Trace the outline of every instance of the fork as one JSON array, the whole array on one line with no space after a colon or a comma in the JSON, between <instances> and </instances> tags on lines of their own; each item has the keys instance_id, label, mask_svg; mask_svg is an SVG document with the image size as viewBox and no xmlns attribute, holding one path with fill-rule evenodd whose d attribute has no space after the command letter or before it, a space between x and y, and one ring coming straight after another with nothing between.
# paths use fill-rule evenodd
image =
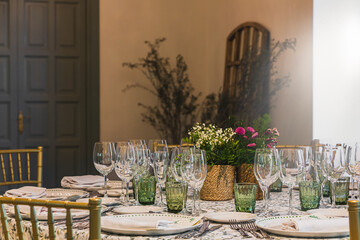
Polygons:
<instances>
[{"instance_id":1,"label":"fork","mask_svg":"<svg viewBox=\"0 0 360 240\"><path fill-rule=\"evenodd\" d=\"M251 233L254 237L259 238L264 238L261 234L256 232L256 229L249 225L251 223L247 222L241 222L240 224L240 228L242 228L242 230L246 232L246 231Z\"/></svg>"},{"instance_id":2,"label":"fork","mask_svg":"<svg viewBox=\"0 0 360 240\"><path fill-rule=\"evenodd\" d=\"M249 222L248 225L261 233L262 236L267 239L273 239L268 233L264 231L255 224L255 222Z\"/></svg>"},{"instance_id":3,"label":"fork","mask_svg":"<svg viewBox=\"0 0 360 240\"><path fill-rule=\"evenodd\" d=\"M248 234L238 225L236 220L235 219L231 219L229 220L230 228L239 232L240 232L241 235L245 238L253 238Z\"/></svg>"}]
</instances>

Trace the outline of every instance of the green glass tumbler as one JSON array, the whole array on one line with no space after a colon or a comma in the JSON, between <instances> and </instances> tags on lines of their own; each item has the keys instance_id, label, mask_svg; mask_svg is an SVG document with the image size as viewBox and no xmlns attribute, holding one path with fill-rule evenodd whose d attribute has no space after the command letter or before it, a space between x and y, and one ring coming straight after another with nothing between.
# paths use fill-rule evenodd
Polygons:
<instances>
[{"instance_id":1,"label":"green glass tumbler","mask_svg":"<svg viewBox=\"0 0 360 240\"><path fill-rule=\"evenodd\" d=\"M302 211L307 211L307 210L319 208L320 202L320 192L321 190L320 185L318 182L310 181L303 181L299 183L300 198L301 208Z\"/></svg>"},{"instance_id":2,"label":"green glass tumbler","mask_svg":"<svg viewBox=\"0 0 360 240\"><path fill-rule=\"evenodd\" d=\"M185 189L183 183L179 182L166 182L166 199L168 212L175 213L181 212L183 208L184 204L184 199Z\"/></svg>"},{"instance_id":3,"label":"green glass tumbler","mask_svg":"<svg viewBox=\"0 0 360 240\"><path fill-rule=\"evenodd\" d=\"M253 183L235 183L234 185L235 205L235 210L238 212L243 212L254 213L255 210L256 198L257 185Z\"/></svg>"},{"instance_id":4,"label":"green glass tumbler","mask_svg":"<svg viewBox=\"0 0 360 240\"><path fill-rule=\"evenodd\" d=\"M341 177L343 178L339 178L338 181L335 182L335 204L338 205L347 205L348 198L349 194L349 187L350 177ZM332 204L332 190L330 187L330 198Z\"/></svg>"},{"instance_id":5,"label":"green glass tumbler","mask_svg":"<svg viewBox=\"0 0 360 240\"><path fill-rule=\"evenodd\" d=\"M330 195L330 181L326 181L325 185L324 183L323 192L323 197L329 197Z\"/></svg>"},{"instance_id":6,"label":"green glass tumbler","mask_svg":"<svg viewBox=\"0 0 360 240\"><path fill-rule=\"evenodd\" d=\"M156 192L156 181L155 176L144 176L139 179L137 190L138 190L138 200L140 204L145 205L150 205L154 204L155 200Z\"/></svg>"}]
</instances>

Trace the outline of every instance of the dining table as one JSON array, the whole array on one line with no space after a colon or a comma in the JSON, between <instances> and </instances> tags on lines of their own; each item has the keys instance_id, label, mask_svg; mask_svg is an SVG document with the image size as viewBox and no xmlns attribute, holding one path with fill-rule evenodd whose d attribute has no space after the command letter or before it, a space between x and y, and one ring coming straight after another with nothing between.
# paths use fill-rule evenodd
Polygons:
<instances>
[{"instance_id":1,"label":"dining table","mask_svg":"<svg viewBox=\"0 0 360 240\"><path fill-rule=\"evenodd\" d=\"M283 188L281 192L271 192L269 200L269 212L270 216L285 216L288 212L288 188ZM209 227L221 224L221 227L214 231L206 233L197 239L206 239L210 240L223 239L243 239L239 232L230 228L230 224L222 223L211 222ZM201 200L200 204L202 209L207 213L220 212L235 212L234 199L226 201L205 201ZM129 236L106 232L102 231L102 239L113 240L123 240L162 239L181 239L178 234L174 235L154 236ZM88 226L88 219L83 222L78 222L74 221L73 235L75 240L83 240L88 239L89 235ZM55 224L56 228L56 239L66 239L66 229L65 222L60 221ZM293 196L294 214L298 215L305 214L300 210L299 193L297 190L293 190ZM38 221L40 239L48 239L48 229L46 221ZM31 221L23 220L23 228L25 235L25 239L32 239ZM8 218L10 235L13 239L17 239L16 226L15 218ZM259 199L256 203L255 214L259 214L263 213L264 205L264 201ZM301 238L294 238L270 234L273 239L303 239ZM117 215L112 211L106 211L103 216ZM192 204L191 196L189 196L187 204L190 205ZM0 229L0 239L4 239L1 227ZM321 205L320 208L330 208L330 206ZM333 239L349 239L349 237L344 237L342 238L330 238ZM255 237L246 239L256 239ZM313 239L311 238L302 238L305 239ZM312 238L316 240L320 238Z\"/></svg>"}]
</instances>

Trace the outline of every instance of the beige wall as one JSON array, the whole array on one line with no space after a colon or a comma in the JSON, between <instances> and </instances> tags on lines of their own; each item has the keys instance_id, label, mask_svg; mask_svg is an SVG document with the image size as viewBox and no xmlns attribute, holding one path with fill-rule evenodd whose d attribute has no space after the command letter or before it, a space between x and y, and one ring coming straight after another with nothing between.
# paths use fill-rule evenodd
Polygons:
<instances>
[{"instance_id":1,"label":"beige wall","mask_svg":"<svg viewBox=\"0 0 360 240\"><path fill-rule=\"evenodd\" d=\"M129 61L133 62L147 53L148 49L144 43L145 39L151 41L159 37L166 37L167 41L163 43L160 52L163 56L170 57L173 61L178 53L183 55L188 65L190 78L195 88L203 92L203 96L216 91L222 86L224 69L225 41L228 34L241 23L248 21L255 21L270 29L271 37L280 40L296 37L297 41L296 52L289 51L280 59L278 69L281 76L290 73L292 80L289 87L283 89L278 93L273 101L274 108L270 111L273 121L272 125L279 128L281 135L280 142L288 144L308 144L312 137L312 0L183 0L179 1L159 0L100 0L100 128L102 140L116 140L134 138L152 138L157 137L157 133L148 125L142 122L140 114L141 110L137 105L139 101L156 104L156 99L140 89L135 89L124 93L120 91L128 84L138 82L147 84L147 80L140 72L122 67L122 63Z\"/></svg>"}]
</instances>

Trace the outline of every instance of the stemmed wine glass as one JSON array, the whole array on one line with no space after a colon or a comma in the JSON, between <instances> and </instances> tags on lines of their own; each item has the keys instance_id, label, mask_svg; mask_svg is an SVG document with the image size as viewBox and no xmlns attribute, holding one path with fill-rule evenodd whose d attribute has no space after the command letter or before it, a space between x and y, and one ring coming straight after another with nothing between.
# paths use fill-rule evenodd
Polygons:
<instances>
[{"instance_id":1,"label":"stemmed wine glass","mask_svg":"<svg viewBox=\"0 0 360 240\"><path fill-rule=\"evenodd\" d=\"M304 160L304 151L300 148L296 148L287 147L278 149L279 153L280 178L283 184L287 185L289 189L289 207L288 214L291 215L293 210L292 201L292 191L294 186L298 183L299 179L303 176Z\"/></svg>"},{"instance_id":2,"label":"stemmed wine glass","mask_svg":"<svg viewBox=\"0 0 360 240\"><path fill-rule=\"evenodd\" d=\"M201 209L200 204L200 190L202 187L206 178L207 172L207 167L206 154L204 150L196 149L192 148L190 149L190 153L192 160L193 164L193 168L194 174L193 173L194 181L194 204L193 215L197 215L196 216L205 211Z\"/></svg>"},{"instance_id":3,"label":"stemmed wine glass","mask_svg":"<svg viewBox=\"0 0 360 240\"><path fill-rule=\"evenodd\" d=\"M357 188L358 194L359 197L360 195L360 150L360 146L358 142L357 142L351 146L348 147L348 149L346 159L346 169L348 172L358 184ZM353 186L353 190L354 192L354 188Z\"/></svg>"},{"instance_id":4,"label":"stemmed wine glass","mask_svg":"<svg viewBox=\"0 0 360 240\"><path fill-rule=\"evenodd\" d=\"M105 192L104 197L107 197L107 176L114 168L115 156L115 152L114 143L110 142L97 142L94 144L93 155L93 159L94 165L98 172L104 176L104 186Z\"/></svg>"},{"instance_id":5,"label":"stemmed wine glass","mask_svg":"<svg viewBox=\"0 0 360 240\"><path fill-rule=\"evenodd\" d=\"M153 153L151 153L151 158L154 165L155 175L157 182L157 188L159 191L160 196L160 200L157 204L162 207L166 206L163 201L163 196L162 189L164 186L166 181L167 171L169 163L169 155L167 145L165 141L164 143L160 145L160 144L156 146Z\"/></svg>"},{"instance_id":6,"label":"stemmed wine glass","mask_svg":"<svg viewBox=\"0 0 360 240\"><path fill-rule=\"evenodd\" d=\"M116 152L115 171L117 175L126 185L126 195L125 206L129 206L129 183L133 178L134 174L133 167L135 160L135 152L133 146L129 143L122 143L118 142L116 146Z\"/></svg>"},{"instance_id":7,"label":"stemmed wine glass","mask_svg":"<svg viewBox=\"0 0 360 240\"><path fill-rule=\"evenodd\" d=\"M335 183L341 176L344 173L345 169L345 159L343 146L339 144L338 143L336 147L329 147L326 149L327 153L325 156L325 162L328 174L328 179L331 183L332 197L332 207L334 208L336 207L335 198Z\"/></svg>"},{"instance_id":8,"label":"stemmed wine glass","mask_svg":"<svg viewBox=\"0 0 360 240\"><path fill-rule=\"evenodd\" d=\"M278 157L277 150L273 148L272 149L264 148L258 148L255 153L254 166L254 174L258 182L263 193L264 203L265 206L264 211L264 216L268 216L268 195L269 187L279 178Z\"/></svg>"},{"instance_id":9,"label":"stemmed wine glass","mask_svg":"<svg viewBox=\"0 0 360 240\"><path fill-rule=\"evenodd\" d=\"M191 156L191 149L193 148L182 148L180 151L180 169L181 175L183 179L190 188L194 189L194 193L193 197L195 200L195 187L194 174L193 163L193 159ZM194 201L193 206L192 213L196 214L195 213L195 203Z\"/></svg>"},{"instance_id":10,"label":"stemmed wine glass","mask_svg":"<svg viewBox=\"0 0 360 240\"><path fill-rule=\"evenodd\" d=\"M140 205L139 201L138 200L138 183L141 177L149 171L150 165L150 158L148 149L145 146L141 145L140 146L134 147L135 156L134 161L132 166L134 174L133 176L134 178L134 190L136 187L135 196L135 205Z\"/></svg>"},{"instance_id":11,"label":"stemmed wine glass","mask_svg":"<svg viewBox=\"0 0 360 240\"><path fill-rule=\"evenodd\" d=\"M181 212L179 212L183 214L187 212L186 208L187 192L188 186L183 177L182 176L180 169L181 161L181 154L179 148L176 147L172 149L172 152L170 162L170 170L173 177L177 182L181 182L183 187L184 194L183 203L183 208Z\"/></svg>"}]
</instances>

